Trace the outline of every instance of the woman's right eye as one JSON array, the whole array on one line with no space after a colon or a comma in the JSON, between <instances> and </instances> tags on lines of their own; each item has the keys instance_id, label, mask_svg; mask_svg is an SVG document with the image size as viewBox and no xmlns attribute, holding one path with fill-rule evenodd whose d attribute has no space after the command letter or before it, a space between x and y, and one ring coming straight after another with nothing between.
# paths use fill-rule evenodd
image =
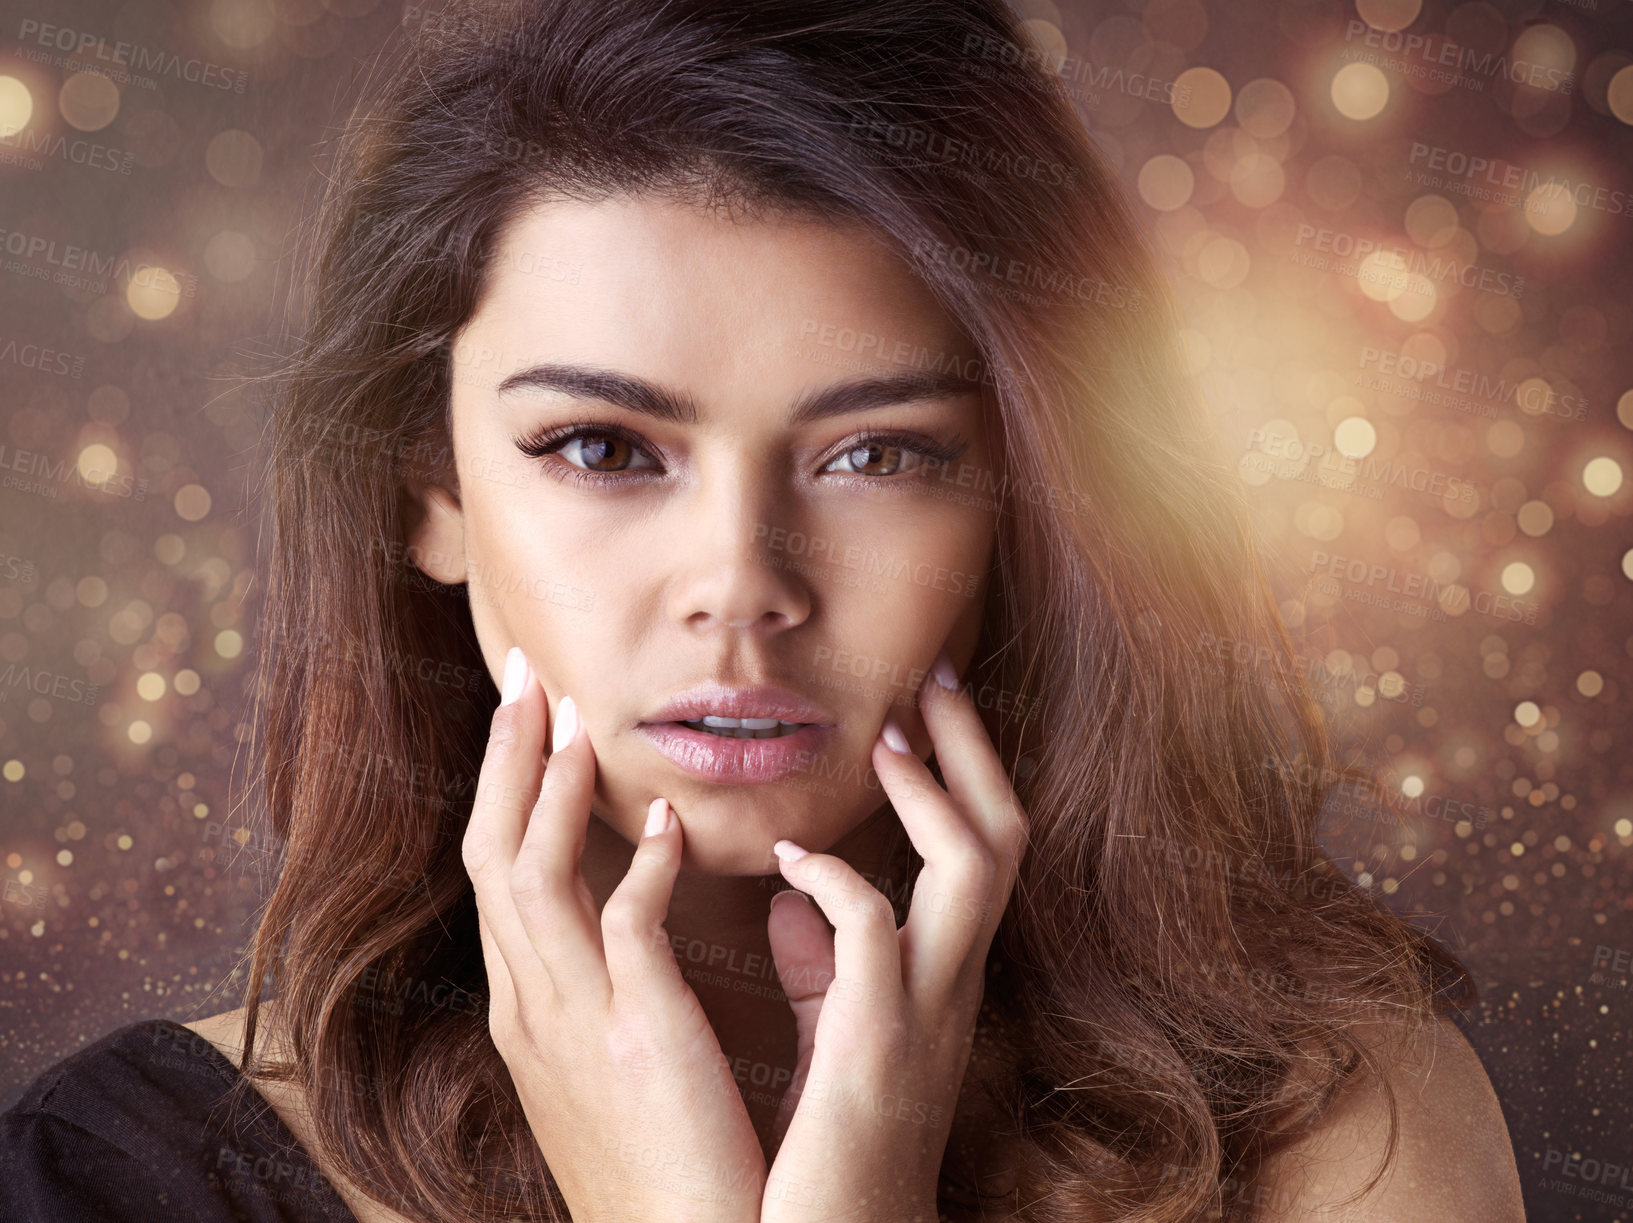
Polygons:
<instances>
[{"instance_id":1,"label":"woman's right eye","mask_svg":"<svg viewBox=\"0 0 1633 1223\"><path fill-rule=\"evenodd\" d=\"M546 464L555 474L576 479L619 478L620 473L658 469L659 465L636 439L620 429L603 426L568 426L543 432L516 442L522 453L541 459L548 455L559 454L563 462Z\"/></svg>"},{"instance_id":2,"label":"woman's right eye","mask_svg":"<svg viewBox=\"0 0 1633 1223\"><path fill-rule=\"evenodd\" d=\"M632 459L643 452L626 439L611 435L579 434L566 441L556 450L575 466L598 472L610 472L630 469Z\"/></svg>"}]
</instances>

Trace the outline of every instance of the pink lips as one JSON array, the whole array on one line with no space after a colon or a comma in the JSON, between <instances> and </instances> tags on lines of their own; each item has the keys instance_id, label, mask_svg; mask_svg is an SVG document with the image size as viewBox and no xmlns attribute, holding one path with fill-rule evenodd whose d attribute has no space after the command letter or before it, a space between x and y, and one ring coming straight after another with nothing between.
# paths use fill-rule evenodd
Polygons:
<instances>
[{"instance_id":1,"label":"pink lips","mask_svg":"<svg viewBox=\"0 0 1633 1223\"><path fill-rule=\"evenodd\" d=\"M728 738L692 729L678 722L642 723L636 729L676 766L698 779L724 784L757 784L774 782L807 769L836 732L833 725L807 725L790 734L774 738L752 739ZM757 716L749 714L721 716Z\"/></svg>"},{"instance_id":2,"label":"pink lips","mask_svg":"<svg viewBox=\"0 0 1633 1223\"><path fill-rule=\"evenodd\" d=\"M829 711L792 689L774 685L737 686L715 682L707 682L688 689L645 718L646 723L699 720L706 714L737 718L776 718L789 722L832 724L836 720Z\"/></svg>"},{"instance_id":3,"label":"pink lips","mask_svg":"<svg viewBox=\"0 0 1633 1223\"><path fill-rule=\"evenodd\" d=\"M693 686L651 714L635 728L675 765L696 778L723 784L759 784L777 781L809 768L817 753L825 749L838 728L833 714L792 689L771 685L737 686L713 682ZM706 714L737 718L776 718L783 721L807 723L796 732L773 738L747 739L729 738L689 728L681 722L700 720Z\"/></svg>"}]
</instances>

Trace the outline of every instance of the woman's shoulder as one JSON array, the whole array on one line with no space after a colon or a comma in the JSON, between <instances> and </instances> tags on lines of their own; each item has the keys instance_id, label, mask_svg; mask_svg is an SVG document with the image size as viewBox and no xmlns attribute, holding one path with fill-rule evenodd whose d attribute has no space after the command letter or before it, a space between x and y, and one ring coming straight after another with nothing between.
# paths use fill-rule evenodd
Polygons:
<instances>
[{"instance_id":1,"label":"woman's shoulder","mask_svg":"<svg viewBox=\"0 0 1633 1223\"><path fill-rule=\"evenodd\" d=\"M256 1086L288 1131L307 1153L317 1150L316 1134L305 1097L294 1084L281 1081L258 1081ZM222 1058L235 1062L241 1057L247 1011L240 1009L189 1022L186 1027L199 1038L208 1041ZM410 1223L407 1219L368 1197L319 1157L313 1161L329 1178L328 1182L346 1203L356 1223ZM263 1003L257 1038L257 1047L270 1046L277 1057L288 1056L275 1028L276 1001Z\"/></svg>"},{"instance_id":2,"label":"woman's shoulder","mask_svg":"<svg viewBox=\"0 0 1633 1223\"><path fill-rule=\"evenodd\" d=\"M142 1146L157 1141L151 1119L212 1109L230 1096L239 1075L211 1043L183 1025L167 1019L149 1019L119 1027L49 1067L30 1083L6 1116L10 1118L37 1116L51 1117L109 1137L129 1138L133 1145Z\"/></svg>"},{"instance_id":3,"label":"woman's shoulder","mask_svg":"<svg viewBox=\"0 0 1633 1223\"><path fill-rule=\"evenodd\" d=\"M256 1091L250 1089L218 1045L189 1026L165 1019L150 1019L118 1028L50 1067L29 1084L0 1122L0 1216L40 1222L187 1218L202 1220L331 1220L348 1223L351 1215Z\"/></svg>"},{"instance_id":4,"label":"woman's shoulder","mask_svg":"<svg viewBox=\"0 0 1633 1223\"><path fill-rule=\"evenodd\" d=\"M1257 1218L1272 1223L1305 1217L1310 1210L1349 1200L1356 1217L1387 1223L1479 1221L1483 1223L1524 1223L1519 1175L1502 1110L1478 1054L1451 1018L1437 1017L1416 1028L1376 1021L1358 1028L1356 1035L1382 1065L1397 1108L1398 1137L1393 1159L1375 1186L1356 1198L1382 1162L1388 1139L1390 1103L1378 1076L1361 1072L1347 1084L1314 1130L1267 1160L1252 1191Z\"/></svg>"},{"instance_id":5,"label":"woman's shoulder","mask_svg":"<svg viewBox=\"0 0 1633 1223\"><path fill-rule=\"evenodd\" d=\"M189 1021L182 1025L197 1038L207 1042L225 1059L236 1064L241 1052L247 1011L244 1007L212 1016Z\"/></svg>"}]
</instances>

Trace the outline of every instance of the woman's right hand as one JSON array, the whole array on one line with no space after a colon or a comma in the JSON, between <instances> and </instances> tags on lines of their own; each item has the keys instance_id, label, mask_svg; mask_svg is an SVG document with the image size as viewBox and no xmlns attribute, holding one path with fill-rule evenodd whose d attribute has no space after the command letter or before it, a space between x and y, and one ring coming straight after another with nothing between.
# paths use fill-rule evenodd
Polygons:
<instances>
[{"instance_id":1,"label":"woman's right hand","mask_svg":"<svg viewBox=\"0 0 1633 1223\"><path fill-rule=\"evenodd\" d=\"M596 772L593 748L568 698L558 708L558 745L544 761L546 697L519 648L507 655L503 702L496 710L461 856L475 888L489 989L489 1032L513 1079L534 1137L577 1223L686 1220L755 1223L767 1174L764 1156L715 1032L681 973L662 927L681 860L682 832L666 801L654 801L667 825L638 842L630 867L600 913L580 869Z\"/></svg>"}]
</instances>

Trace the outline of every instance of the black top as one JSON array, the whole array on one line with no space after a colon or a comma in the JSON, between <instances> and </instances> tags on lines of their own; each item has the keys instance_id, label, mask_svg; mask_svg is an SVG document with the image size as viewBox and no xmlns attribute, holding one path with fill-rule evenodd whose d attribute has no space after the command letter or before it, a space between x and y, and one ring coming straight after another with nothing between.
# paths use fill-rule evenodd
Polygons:
<instances>
[{"instance_id":1,"label":"black top","mask_svg":"<svg viewBox=\"0 0 1633 1223\"><path fill-rule=\"evenodd\" d=\"M244 1085L238 1069L205 1038L170 1020L152 1019L120 1028L46 1070L0 1119L0 1218L9 1223L356 1223L355 1218L263 1096Z\"/></svg>"}]
</instances>

